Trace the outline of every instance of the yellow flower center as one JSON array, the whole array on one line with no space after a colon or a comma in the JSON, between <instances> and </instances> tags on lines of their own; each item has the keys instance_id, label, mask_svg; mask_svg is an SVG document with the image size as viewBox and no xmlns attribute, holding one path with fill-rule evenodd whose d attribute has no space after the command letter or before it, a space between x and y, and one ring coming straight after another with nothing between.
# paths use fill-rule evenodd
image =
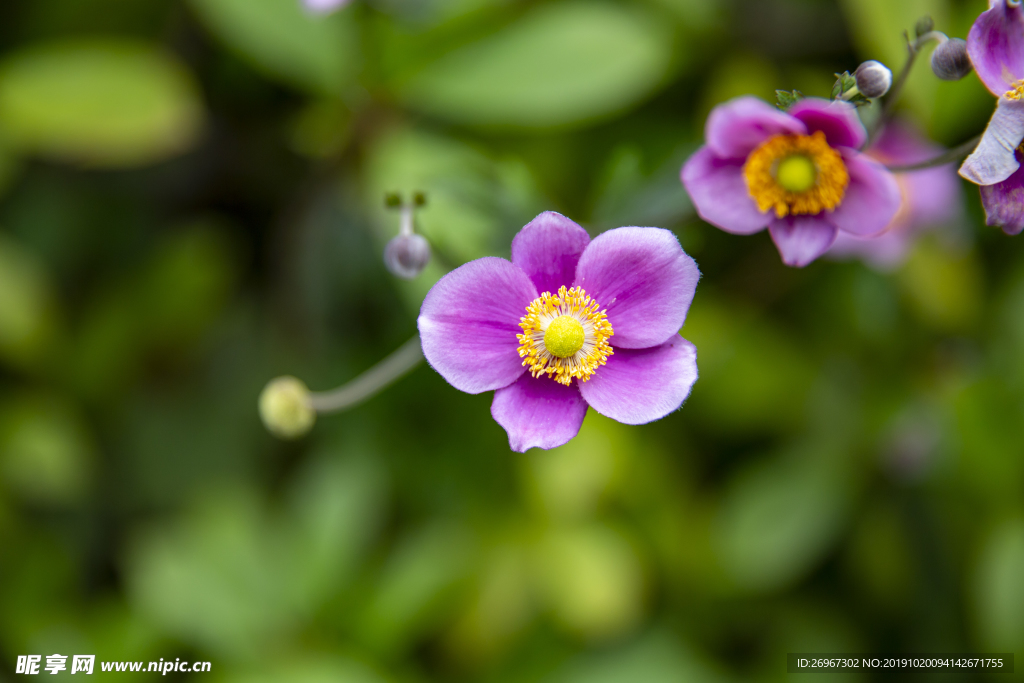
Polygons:
<instances>
[{"instance_id":1,"label":"yellow flower center","mask_svg":"<svg viewBox=\"0 0 1024 683\"><path fill-rule=\"evenodd\" d=\"M1024 80L1014 82L1012 89L1005 92L1004 97L1011 100L1019 100L1024 99Z\"/></svg>"},{"instance_id":2,"label":"yellow flower center","mask_svg":"<svg viewBox=\"0 0 1024 683\"><path fill-rule=\"evenodd\" d=\"M567 358L575 354L582 348L585 338L585 333L582 323L570 315L563 315L551 321L543 337L543 344L551 354L559 358Z\"/></svg>"},{"instance_id":3,"label":"yellow flower center","mask_svg":"<svg viewBox=\"0 0 1024 683\"><path fill-rule=\"evenodd\" d=\"M518 353L534 378L546 374L561 384L569 385L574 377L586 382L613 352L607 340L614 334L604 310L598 311L599 305L579 287L568 288L562 286L555 297L546 291L529 305L520 323L523 333L516 336L519 341Z\"/></svg>"},{"instance_id":4,"label":"yellow flower center","mask_svg":"<svg viewBox=\"0 0 1024 683\"><path fill-rule=\"evenodd\" d=\"M821 131L817 131L810 135L776 135L765 141L750 154L742 170L749 192L762 212L773 209L779 219L788 215L817 214L824 210L834 210L842 200L849 182L849 175L840 153L830 147Z\"/></svg>"}]
</instances>

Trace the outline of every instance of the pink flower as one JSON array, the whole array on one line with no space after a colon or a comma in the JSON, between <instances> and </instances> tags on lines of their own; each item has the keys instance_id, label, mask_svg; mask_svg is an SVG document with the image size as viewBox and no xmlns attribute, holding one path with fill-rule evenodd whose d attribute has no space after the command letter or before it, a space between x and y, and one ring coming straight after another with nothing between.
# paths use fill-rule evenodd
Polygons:
<instances>
[{"instance_id":1,"label":"pink flower","mask_svg":"<svg viewBox=\"0 0 1024 683\"><path fill-rule=\"evenodd\" d=\"M899 174L895 176L902 195L902 202L899 210L884 232L874 237L861 237L840 233L827 255L838 257L859 257L869 264L881 269L891 269L901 264L914 241L923 231L955 220L961 212L961 188L953 162L944 166ZM889 124L873 146L866 151L867 155L886 165L909 165L935 157L943 152L943 148L926 140L907 125L893 122Z\"/></svg>"},{"instance_id":2,"label":"pink flower","mask_svg":"<svg viewBox=\"0 0 1024 683\"><path fill-rule=\"evenodd\" d=\"M767 227L786 265L803 267L830 249L840 232L860 236L873 236L884 230L899 209L900 193L895 178L879 163L856 150L866 142L866 132L851 104L811 98L800 100L785 113L753 97L741 97L717 106L706 121L705 144L683 166L681 177L701 219L735 234L753 234Z\"/></svg>"},{"instance_id":3,"label":"pink flower","mask_svg":"<svg viewBox=\"0 0 1024 683\"><path fill-rule=\"evenodd\" d=\"M696 347L678 335L695 292L700 271L670 231L654 228L625 227L608 231L591 240L583 228L558 213L545 212L526 225L512 241L512 262L491 256L462 265L438 281L424 299L418 323L424 355L432 367L454 387L470 394L495 391L491 415L507 431L511 448L522 453L531 447L552 448L565 444L577 434L589 406L604 415L629 425L655 421L680 408L697 377Z\"/></svg>"}]
</instances>

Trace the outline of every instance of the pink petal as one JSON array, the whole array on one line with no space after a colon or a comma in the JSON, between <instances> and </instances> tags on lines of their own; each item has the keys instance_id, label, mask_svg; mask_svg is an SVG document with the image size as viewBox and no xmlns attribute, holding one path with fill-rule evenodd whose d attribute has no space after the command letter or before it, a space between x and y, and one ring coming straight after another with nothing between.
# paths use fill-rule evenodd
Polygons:
<instances>
[{"instance_id":1,"label":"pink petal","mask_svg":"<svg viewBox=\"0 0 1024 683\"><path fill-rule=\"evenodd\" d=\"M1024 167L1021 167L1008 178L1000 183L980 187L982 203L985 210L987 225L1001 227L1006 234L1017 235L1024 229Z\"/></svg>"},{"instance_id":2,"label":"pink petal","mask_svg":"<svg viewBox=\"0 0 1024 683\"><path fill-rule=\"evenodd\" d=\"M809 132L822 131L831 147L843 147L858 148L863 145L867 137L866 131L857 114L854 106L842 101L830 101L817 98L806 98L793 105L789 111L791 115L804 123Z\"/></svg>"},{"instance_id":3,"label":"pink petal","mask_svg":"<svg viewBox=\"0 0 1024 683\"><path fill-rule=\"evenodd\" d=\"M643 349L616 349L614 354L588 381L580 383L580 394L599 413L626 424L644 424L661 418L678 409L688 396L697 377L696 350L693 344L677 335L673 335L669 340L659 346Z\"/></svg>"},{"instance_id":4,"label":"pink petal","mask_svg":"<svg viewBox=\"0 0 1024 683\"><path fill-rule=\"evenodd\" d=\"M675 235L667 230L655 228L624 227L605 232L594 239L580 258L574 284L581 287L605 309L614 331L611 343L615 348L644 348L662 343L681 329L694 294L700 274L696 264L682 249Z\"/></svg>"},{"instance_id":5,"label":"pink petal","mask_svg":"<svg viewBox=\"0 0 1024 683\"><path fill-rule=\"evenodd\" d=\"M518 268L504 259L488 257L470 262L447 274L431 288L424 300L418 322L424 355L432 367L457 389L474 394L507 386L516 380L525 371L518 353L519 322L528 306L538 295L528 277Z\"/></svg>"},{"instance_id":6,"label":"pink petal","mask_svg":"<svg viewBox=\"0 0 1024 683\"><path fill-rule=\"evenodd\" d=\"M1003 181L1016 171L1019 166L1015 151L1024 138L1024 101L1001 98L986 128L978 145L962 164L959 174L966 179L978 185L990 185Z\"/></svg>"},{"instance_id":7,"label":"pink petal","mask_svg":"<svg viewBox=\"0 0 1024 683\"><path fill-rule=\"evenodd\" d=\"M514 238L511 249L513 263L526 273L538 291L556 293L561 286L571 287L575 274L575 270L581 254L590 242L589 236L585 230L573 221L557 213L549 211L541 214L523 228Z\"/></svg>"},{"instance_id":8,"label":"pink petal","mask_svg":"<svg viewBox=\"0 0 1024 683\"><path fill-rule=\"evenodd\" d=\"M1003 0L990 2L990 9L980 14L968 33L967 42L968 55L981 81L997 97L1001 97L1010 87L1013 82L1024 78L1024 9L1020 6L1010 6Z\"/></svg>"},{"instance_id":9,"label":"pink petal","mask_svg":"<svg viewBox=\"0 0 1024 683\"><path fill-rule=\"evenodd\" d=\"M535 378L526 372L514 383L495 392L491 409L492 417L507 431L511 451L522 452L534 447L549 449L563 445L576 436L585 417L587 406L575 384L565 386L546 376Z\"/></svg>"},{"instance_id":10,"label":"pink petal","mask_svg":"<svg viewBox=\"0 0 1024 683\"><path fill-rule=\"evenodd\" d=\"M869 236L878 234L885 230L900 208L902 197L896 178L883 165L863 154L850 149L840 150L849 175L849 182L842 201L831 214L827 214L827 220L841 230L857 236Z\"/></svg>"},{"instance_id":11,"label":"pink petal","mask_svg":"<svg viewBox=\"0 0 1024 683\"><path fill-rule=\"evenodd\" d=\"M739 234L751 234L764 229L769 221L769 214L760 212L750 195L742 171L746 159L724 159L717 157L710 147L705 146L692 155L682 169L681 178L700 217L707 222L729 232Z\"/></svg>"},{"instance_id":12,"label":"pink petal","mask_svg":"<svg viewBox=\"0 0 1024 683\"><path fill-rule=\"evenodd\" d=\"M784 264L795 267L803 267L812 262L828 250L836 239L837 229L823 218L823 213L813 216L790 216L773 220L769 227L769 232L779 251Z\"/></svg>"},{"instance_id":13,"label":"pink petal","mask_svg":"<svg viewBox=\"0 0 1024 683\"><path fill-rule=\"evenodd\" d=\"M756 98L747 96L733 99L714 108L707 119L705 127L705 137L707 146L719 157L744 159L759 145L772 136L782 134L805 134L807 130L803 124L791 116Z\"/></svg>"}]
</instances>

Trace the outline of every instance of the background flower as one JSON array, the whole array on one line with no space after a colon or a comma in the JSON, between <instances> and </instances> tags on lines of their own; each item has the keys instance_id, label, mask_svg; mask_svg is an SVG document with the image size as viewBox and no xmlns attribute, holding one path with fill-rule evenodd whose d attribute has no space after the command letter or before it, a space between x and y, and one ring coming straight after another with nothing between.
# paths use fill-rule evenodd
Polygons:
<instances>
[{"instance_id":1,"label":"background flower","mask_svg":"<svg viewBox=\"0 0 1024 683\"><path fill-rule=\"evenodd\" d=\"M684 165L681 177L701 218L729 232L749 235L767 227L785 263L792 266L805 266L830 248L840 231L867 237L881 232L895 215L900 203L899 190L892 175L879 164L857 151L867 137L853 105L810 98L801 100L786 114L755 98L742 97L716 107L707 119L704 145ZM769 150L774 143L818 140L822 142L815 148ZM763 161L762 184L755 188L750 172L754 164ZM790 180L783 172L795 161L799 175ZM783 198L774 202L764 200L773 194Z\"/></svg>"},{"instance_id":2,"label":"background flower","mask_svg":"<svg viewBox=\"0 0 1024 683\"><path fill-rule=\"evenodd\" d=\"M872 266L886 270L893 268L902 263L914 242L924 231L951 224L962 219L962 197L961 182L957 176L954 164L895 175L902 197L900 208L884 232L874 237L860 238L841 232L827 254L836 257L859 257ZM886 165L908 165L932 158L942 153L943 148L929 141L908 124L896 121L889 124L866 154Z\"/></svg>"},{"instance_id":3,"label":"background flower","mask_svg":"<svg viewBox=\"0 0 1024 683\"><path fill-rule=\"evenodd\" d=\"M324 14L332 12L346 6L352 0L301 0L304 6L309 10L315 13Z\"/></svg>"}]
</instances>

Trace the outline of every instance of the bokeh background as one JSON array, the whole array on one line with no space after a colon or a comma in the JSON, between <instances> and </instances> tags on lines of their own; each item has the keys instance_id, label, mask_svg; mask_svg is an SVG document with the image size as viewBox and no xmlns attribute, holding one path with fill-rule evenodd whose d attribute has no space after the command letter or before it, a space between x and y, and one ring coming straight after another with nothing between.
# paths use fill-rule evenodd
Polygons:
<instances>
[{"instance_id":1,"label":"bokeh background","mask_svg":"<svg viewBox=\"0 0 1024 683\"><path fill-rule=\"evenodd\" d=\"M871 58L902 65L902 32L927 13L950 35L963 37L985 0L359 0L326 19L310 17L292 0L6 0L0 4L0 661L0 680L13 680L17 654L92 653L100 660L209 659L209 681L660 683L784 679L786 652L979 652L1024 651L1024 241L984 226L976 190L965 185L963 218L917 243L903 265L886 271L823 259L802 270L784 268L767 234L733 237L697 220L677 177L682 162L701 142L704 117L714 104L747 92L772 100L776 87L827 97L836 73ZM458 393L425 365L354 411L321 419L309 437L289 444L269 437L257 417L256 396L270 377L292 373L322 391L354 377L411 337L422 295L445 270L484 255L508 256L511 238L534 214L557 209L595 233L625 224L672 228L704 273L683 335L697 344L700 379L682 410L655 424L629 428L590 412L578 438L560 449L514 454L489 414L490 396ZM940 84L921 59L900 110L939 143L954 145L982 130L994 103L975 78ZM410 283L385 270L381 248L398 229L383 193L422 190L430 199L417 221L435 248L432 266Z\"/></svg>"}]
</instances>

